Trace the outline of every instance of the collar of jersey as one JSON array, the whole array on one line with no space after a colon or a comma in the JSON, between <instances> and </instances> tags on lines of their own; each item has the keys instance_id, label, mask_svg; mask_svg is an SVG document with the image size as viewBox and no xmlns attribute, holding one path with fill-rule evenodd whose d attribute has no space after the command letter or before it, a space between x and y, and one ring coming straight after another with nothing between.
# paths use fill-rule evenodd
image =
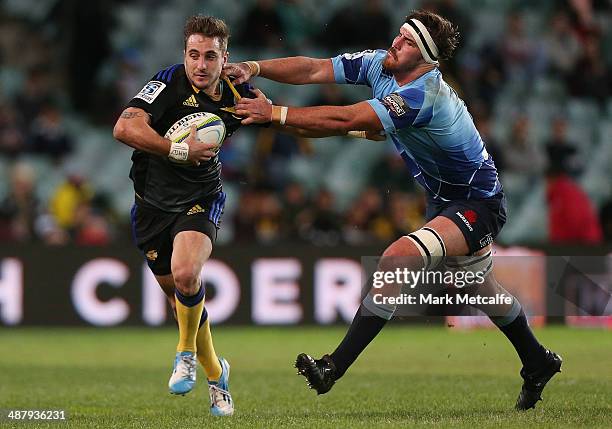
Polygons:
<instances>
[{"instance_id":1,"label":"collar of jersey","mask_svg":"<svg viewBox=\"0 0 612 429\"><path fill-rule=\"evenodd\" d=\"M220 101L222 98L223 93L224 85L222 80L219 81L220 88L220 92L218 96L216 97L212 97L205 93L204 94L212 100L215 101ZM201 90L196 87L191 83L190 84L192 88L195 92L196 94L200 94L198 93L201 92Z\"/></svg>"}]
</instances>

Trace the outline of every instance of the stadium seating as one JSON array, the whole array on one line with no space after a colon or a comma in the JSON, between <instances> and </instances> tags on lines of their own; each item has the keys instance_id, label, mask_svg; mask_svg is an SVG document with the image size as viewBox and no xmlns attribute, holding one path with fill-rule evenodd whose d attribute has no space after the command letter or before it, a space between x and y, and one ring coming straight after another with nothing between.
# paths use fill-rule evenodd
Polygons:
<instances>
[{"instance_id":1,"label":"stadium seating","mask_svg":"<svg viewBox=\"0 0 612 429\"><path fill-rule=\"evenodd\" d=\"M512 83L506 85L495 101L493 132L500 143L507 143L511 123L508 119L520 111L526 112L533 120L530 126L530 138L541 146L549 135L549 124L556 115L566 114L569 121L569 139L578 144L580 153L589 162L579 181L596 204L600 205L611 198L612 171L609 167L612 162L612 100L602 108L593 101L569 98L562 83L553 77L537 77L528 92ZM113 48L118 52L128 48L139 48L142 59L140 77L143 82L162 66L181 61L182 41L180 31L185 17L195 11L217 15L226 19L236 33L242 24L243 12L255 1L221 0L200 1L185 0L169 4L156 2L154 9L145 2L129 2L117 7L115 28L112 37ZM75 111L66 114L69 131L79 139L76 149L65 161L63 168L59 170L49 161L37 156L28 156L27 160L35 164L40 180L38 192L43 201L47 200L66 171L77 171L86 175L95 188L110 193L116 210L126 216L132 203L131 185L127 177L130 165L130 149L112 140L110 127L97 127L87 122ZM338 208L346 208L366 181L371 168L384 152L384 146L352 141L339 137L312 142L315 155L294 157L288 165L290 177L303 183L306 189L312 191L324 185L337 195ZM509 243L525 240L545 240L545 225L541 224L547 209L543 197L543 181L535 185L529 181L508 174L504 183L510 197L510 220L501 238ZM456 3L471 10L472 28L467 49L474 49L500 36L508 11L513 10L513 2L499 2L491 0L462 0ZM271 98L294 105L305 105L317 95L317 88L310 86L285 86L259 79L256 84ZM17 16L26 16L34 21L41 20L54 1L6 1L5 9ZM525 13L525 25L527 34L537 34L545 23L554 1L539 2ZM237 164L244 166L252 159L254 135L252 131L239 131L231 142ZM18 70L3 66L0 70L3 96L10 99L22 85L23 77ZM316 1L310 5L313 16L309 16L316 25L322 25L338 7L348 4L348 0L329 2ZM262 49L254 52L232 44L230 51L232 60L272 57L299 53ZM610 62L612 38L610 17L598 17L608 30L603 38L602 49ZM0 157L0 197L6 194L10 160ZM230 196L226 213L231 216L240 187L227 183L226 190ZM306 46L301 55L328 56L331 52ZM383 3L387 10L406 7L405 2L387 0ZM366 92L350 88L346 93L367 97ZM223 239L230 240L231 231L225 231Z\"/></svg>"}]
</instances>

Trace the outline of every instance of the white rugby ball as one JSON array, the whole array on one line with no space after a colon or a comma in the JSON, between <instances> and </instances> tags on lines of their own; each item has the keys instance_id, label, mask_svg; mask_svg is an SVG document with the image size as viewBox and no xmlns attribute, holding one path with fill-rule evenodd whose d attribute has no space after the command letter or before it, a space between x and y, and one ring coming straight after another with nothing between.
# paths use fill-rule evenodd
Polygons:
<instances>
[{"instance_id":1,"label":"white rugby ball","mask_svg":"<svg viewBox=\"0 0 612 429\"><path fill-rule=\"evenodd\" d=\"M206 112L197 112L183 117L174 123L163 136L173 142L183 142L189 135L193 125L197 125L197 136L198 140L204 143L212 143L216 144L220 147L225 139L226 129L224 122L220 117L214 114ZM173 162L183 164L187 163L169 159Z\"/></svg>"}]
</instances>

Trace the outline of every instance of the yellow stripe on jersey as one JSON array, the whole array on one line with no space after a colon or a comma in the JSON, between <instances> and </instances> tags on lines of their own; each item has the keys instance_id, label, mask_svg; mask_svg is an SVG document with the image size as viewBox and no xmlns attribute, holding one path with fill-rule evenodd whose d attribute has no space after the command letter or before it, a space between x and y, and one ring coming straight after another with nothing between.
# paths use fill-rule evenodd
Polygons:
<instances>
[{"instance_id":1,"label":"yellow stripe on jersey","mask_svg":"<svg viewBox=\"0 0 612 429\"><path fill-rule=\"evenodd\" d=\"M230 89L234 95L235 99L238 100L242 98L236 89L233 84L227 77L223 77L223 79L228 85Z\"/></svg>"}]
</instances>

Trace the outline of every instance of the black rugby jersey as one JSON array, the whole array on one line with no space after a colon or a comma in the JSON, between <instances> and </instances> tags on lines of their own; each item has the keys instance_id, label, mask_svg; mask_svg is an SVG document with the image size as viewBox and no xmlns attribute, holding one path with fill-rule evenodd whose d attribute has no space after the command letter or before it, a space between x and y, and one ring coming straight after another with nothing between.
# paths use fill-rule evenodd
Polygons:
<instances>
[{"instance_id":1,"label":"black rugby jersey","mask_svg":"<svg viewBox=\"0 0 612 429\"><path fill-rule=\"evenodd\" d=\"M134 184L134 188L140 202L168 212L180 212L191 207L193 203L221 191L221 183L220 179L221 165L217 156L199 165L172 163L167 157L138 150L134 150L132 157L133 164L129 174ZM187 77L183 64L176 64L157 73L133 99L126 106L140 108L150 115L152 128L162 137L176 121L189 114L200 112L207 112L215 114L223 120L226 128L226 138L230 137L241 125L239 117L220 108L232 108L236 101L232 92L226 83L221 79L221 95L219 100L214 100L202 91L193 86ZM247 83L235 86L241 96L254 97Z\"/></svg>"}]
</instances>

